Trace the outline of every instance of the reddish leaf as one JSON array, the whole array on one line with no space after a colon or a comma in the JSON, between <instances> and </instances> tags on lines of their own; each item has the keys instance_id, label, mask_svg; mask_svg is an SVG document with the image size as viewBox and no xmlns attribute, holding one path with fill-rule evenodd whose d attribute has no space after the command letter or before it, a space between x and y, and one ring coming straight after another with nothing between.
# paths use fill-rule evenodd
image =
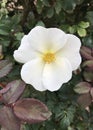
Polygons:
<instances>
[{"instance_id":1,"label":"reddish leaf","mask_svg":"<svg viewBox=\"0 0 93 130\"><path fill-rule=\"evenodd\" d=\"M4 89L0 90L0 92L2 95L2 101L5 103L9 103L7 104L13 103L20 97L23 92L25 88L25 83L23 81L19 80L14 80L16 81L13 81L7 84L7 85Z\"/></svg>"},{"instance_id":2,"label":"reddish leaf","mask_svg":"<svg viewBox=\"0 0 93 130\"><path fill-rule=\"evenodd\" d=\"M93 82L93 72L91 71L84 71L83 74L85 80L89 82Z\"/></svg>"},{"instance_id":3,"label":"reddish leaf","mask_svg":"<svg viewBox=\"0 0 93 130\"><path fill-rule=\"evenodd\" d=\"M89 54L91 54L91 48L90 48L86 46L82 46L81 49L82 50L83 50Z\"/></svg>"},{"instance_id":4,"label":"reddish leaf","mask_svg":"<svg viewBox=\"0 0 93 130\"><path fill-rule=\"evenodd\" d=\"M85 82L81 82L77 84L74 89L75 92L81 94L88 93L90 91L91 87L91 85L89 83Z\"/></svg>"},{"instance_id":5,"label":"reddish leaf","mask_svg":"<svg viewBox=\"0 0 93 130\"><path fill-rule=\"evenodd\" d=\"M0 130L7 130L7 129L2 127Z\"/></svg>"},{"instance_id":6,"label":"reddish leaf","mask_svg":"<svg viewBox=\"0 0 93 130\"><path fill-rule=\"evenodd\" d=\"M93 100L93 88L91 88L90 93L90 94Z\"/></svg>"},{"instance_id":7,"label":"reddish leaf","mask_svg":"<svg viewBox=\"0 0 93 130\"><path fill-rule=\"evenodd\" d=\"M4 77L5 76L11 71L13 64L7 60L1 60L0 63L0 78Z\"/></svg>"},{"instance_id":8,"label":"reddish leaf","mask_svg":"<svg viewBox=\"0 0 93 130\"><path fill-rule=\"evenodd\" d=\"M84 67L89 70L93 70L93 60L88 60L84 62L82 66L83 67Z\"/></svg>"},{"instance_id":9,"label":"reddish leaf","mask_svg":"<svg viewBox=\"0 0 93 130\"><path fill-rule=\"evenodd\" d=\"M92 51L90 48L83 46L82 46L80 51L83 58L87 59L88 60L93 60L93 56L91 55Z\"/></svg>"},{"instance_id":10,"label":"reddish leaf","mask_svg":"<svg viewBox=\"0 0 93 130\"><path fill-rule=\"evenodd\" d=\"M6 85L0 82L0 87L3 88L6 86Z\"/></svg>"},{"instance_id":11,"label":"reddish leaf","mask_svg":"<svg viewBox=\"0 0 93 130\"><path fill-rule=\"evenodd\" d=\"M32 123L30 124L40 122L46 120L50 117L51 113L48 109L47 106L38 100L31 98L33 99L28 98L27 99L23 99L16 102L14 106L14 112L17 117L22 120L28 123Z\"/></svg>"},{"instance_id":12,"label":"reddish leaf","mask_svg":"<svg viewBox=\"0 0 93 130\"><path fill-rule=\"evenodd\" d=\"M4 55L3 57L2 49L2 45L0 45L0 60L3 59Z\"/></svg>"},{"instance_id":13,"label":"reddish leaf","mask_svg":"<svg viewBox=\"0 0 93 130\"><path fill-rule=\"evenodd\" d=\"M8 86L0 90L0 94L3 94L7 92L10 88L10 86Z\"/></svg>"},{"instance_id":14,"label":"reddish leaf","mask_svg":"<svg viewBox=\"0 0 93 130\"><path fill-rule=\"evenodd\" d=\"M85 108L91 104L92 100L90 93L85 93L87 94L83 94L79 96L77 100L78 104Z\"/></svg>"},{"instance_id":15,"label":"reddish leaf","mask_svg":"<svg viewBox=\"0 0 93 130\"><path fill-rule=\"evenodd\" d=\"M1 129L8 130L20 130L20 122L18 118L14 115L12 109L8 107L4 107L0 109L0 124L3 128Z\"/></svg>"}]
</instances>

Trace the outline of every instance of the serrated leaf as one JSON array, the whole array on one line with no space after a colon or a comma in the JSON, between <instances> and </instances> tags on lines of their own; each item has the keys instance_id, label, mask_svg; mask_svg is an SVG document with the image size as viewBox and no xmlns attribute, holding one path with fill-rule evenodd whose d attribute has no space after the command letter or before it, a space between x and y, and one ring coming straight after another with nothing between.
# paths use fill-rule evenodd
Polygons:
<instances>
[{"instance_id":1,"label":"serrated leaf","mask_svg":"<svg viewBox=\"0 0 93 130\"><path fill-rule=\"evenodd\" d=\"M68 117L66 116L64 116L60 122L60 127L63 129L65 129L70 125L70 121Z\"/></svg>"},{"instance_id":2,"label":"serrated leaf","mask_svg":"<svg viewBox=\"0 0 93 130\"><path fill-rule=\"evenodd\" d=\"M18 118L14 115L12 109L8 107L4 106L6 107L1 108L0 111L0 124L3 128L5 130L20 130L20 122Z\"/></svg>"},{"instance_id":3,"label":"serrated leaf","mask_svg":"<svg viewBox=\"0 0 93 130\"><path fill-rule=\"evenodd\" d=\"M47 106L38 100L31 98L33 99L29 98L25 98L27 99L23 99L16 102L14 106L14 112L17 117L22 120L28 123L32 123L30 124L34 123L41 122L48 119L50 117L51 113L48 109Z\"/></svg>"},{"instance_id":4,"label":"serrated leaf","mask_svg":"<svg viewBox=\"0 0 93 130\"><path fill-rule=\"evenodd\" d=\"M91 87L91 85L89 83L85 82L81 82L79 83L74 87L74 91L79 94L89 93L88 92L90 91Z\"/></svg>"},{"instance_id":5,"label":"serrated leaf","mask_svg":"<svg viewBox=\"0 0 93 130\"><path fill-rule=\"evenodd\" d=\"M5 76L11 71L13 64L7 60L1 60L0 63L0 78L4 77Z\"/></svg>"},{"instance_id":6,"label":"serrated leaf","mask_svg":"<svg viewBox=\"0 0 93 130\"><path fill-rule=\"evenodd\" d=\"M81 37L85 37L87 33L85 29L81 28L78 27L77 30L78 35Z\"/></svg>"},{"instance_id":7,"label":"serrated leaf","mask_svg":"<svg viewBox=\"0 0 93 130\"><path fill-rule=\"evenodd\" d=\"M71 107L68 107L67 112L67 117L69 118L70 122L71 123L72 123L74 118L75 112L75 108L73 106L69 106Z\"/></svg>"},{"instance_id":8,"label":"serrated leaf","mask_svg":"<svg viewBox=\"0 0 93 130\"><path fill-rule=\"evenodd\" d=\"M13 81L7 84L5 88L0 91L0 92L2 95L2 100L4 103L9 104L13 103L20 97L23 92L25 88L25 83L23 81L19 80L14 80L16 81Z\"/></svg>"},{"instance_id":9,"label":"serrated leaf","mask_svg":"<svg viewBox=\"0 0 93 130\"><path fill-rule=\"evenodd\" d=\"M85 108L91 104L92 100L91 95L88 93L84 94L83 94L79 96L77 100L78 104Z\"/></svg>"}]
</instances>

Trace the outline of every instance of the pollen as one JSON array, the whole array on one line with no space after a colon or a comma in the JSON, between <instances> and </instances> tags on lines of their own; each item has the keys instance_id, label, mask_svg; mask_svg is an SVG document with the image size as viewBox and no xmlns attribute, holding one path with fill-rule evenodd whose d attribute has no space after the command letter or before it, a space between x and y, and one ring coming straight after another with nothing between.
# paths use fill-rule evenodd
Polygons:
<instances>
[{"instance_id":1,"label":"pollen","mask_svg":"<svg viewBox=\"0 0 93 130\"><path fill-rule=\"evenodd\" d=\"M50 63L54 61L55 61L55 54L53 53L49 53L51 52L44 54L43 59L43 61L49 64Z\"/></svg>"}]
</instances>

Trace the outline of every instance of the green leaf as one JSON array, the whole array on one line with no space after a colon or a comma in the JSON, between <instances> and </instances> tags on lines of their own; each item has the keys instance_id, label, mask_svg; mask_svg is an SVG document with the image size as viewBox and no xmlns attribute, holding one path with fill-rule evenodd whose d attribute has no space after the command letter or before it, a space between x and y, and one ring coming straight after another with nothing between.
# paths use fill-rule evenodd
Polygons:
<instances>
[{"instance_id":1,"label":"green leaf","mask_svg":"<svg viewBox=\"0 0 93 130\"><path fill-rule=\"evenodd\" d=\"M45 27L45 23L44 25L43 21L37 21L39 22L35 25L37 26L41 26Z\"/></svg>"},{"instance_id":2,"label":"green leaf","mask_svg":"<svg viewBox=\"0 0 93 130\"><path fill-rule=\"evenodd\" d=\"M10 34L5 30L0 29L0 35L5 35L5 36Z\"/></svg>"},{"instance_id":3,"label":"green leaf","mask_svg":"<svg viewBox=\"0 0 93 130\"><path fill-rule=\"evenodd\" d=\"M6 39L2 39L1 44L2 42L2 46L3 45L6 47L8 47L10 43L10 41ZM6 38L7 38L7 37L6 36Z\"/></svg>"},{"instance_id":4,"label":"green leaf","mask_svg":"<svg viewBox=\"0 0 93 130\"><path fill-rule=\"evenodd\" d=\"M68 127L73 121L75 113L75 108L72 106L71 106L67 108L67 110L62 111L61 114L61 118L62 118L60 122L60 125L62 126L59 126L63 129L69 128Z\"/></svg>"},{"instance_id":5,"label":"green leaf","mask_svg":"<svg viewBox=\"0 0 93 130\"><path fill-rule=\"evenodd\" d=\"M89 22L86 22L82 21L77 25L80 26L82 28L88 28L89 26Z\"/></svg>"},{"instance_id":6,"label":"green leaf","mask_svg":"<svg viewBox=\"0 0 93 130\"><path fill-rule=\"evenodd\" d=\"M86 128L86 124L81 121L82 122L79 121L76 127L77 130L85 130Z\"/></svg>"},{"instance_id":7,"label":"green leaf","mask_svg":"<svg viewBox=\"0 0 93 130\"><path fill-rule=\"evenodd\" d=\"M42 1L41 0L37 0L36 3L37 12L40 14L42 12L43 6Z\"/></svg>"},{"instance_id":8,"label":"green leaf","mask_svg":"<svg viewBox=\"0 0 93 130\"><path fill-rule=\"evenodd\" d=\"M75 108L73 106L69 106L71 107L68 107L67 111L67 115L70 121L70 123L72 123L74 118L75 112Z\"/></svg>"},{"instance_id":9,"label":"green leaf","mask_svg":"<svg viewBox=\"0 0 93 130\"><path fill-rule=\"evenodd\" d=\"M49 2L47 1L49 0L42 0L43 4L48 7L50 6Z\"/></svg>"},{"instance_id":10,"label":"green leaf","mask_svg":"<svg viewBox=\"0 0 93 130\"><path fill-rule=\"evenodd\" d=\"M72 130L74 129L70 126L69 125L68 130Z\"/></svg>"},{"instance_id":11,"label":"green leaf","mask_svg":"<svg viewBox=\"0 0 93 130\"><path fill-rule=\"evenodd\" d=\"M66 116L64 116L62 120L60 122L60 126L62 129L66 129L70 124L70 121L68 117Z\"/></svg>"},{"instance_id":12,"label":"green leaf","mask_svg":"<svg viewBox=\"0 0 93 130\"><path fill-rule=\"evenodd\" d=\"M80 1L78 0L62 0L62 5L63 9L69 12L69 13L73 12L74 8L75 10L76 4Z\"/></svg>"},{"instance_id":13,"label":"green leaf","mask_svg":"<svg viewBox=\"0 0 93 130\"><path fill-rule=\"evenodd\" d=\"M0 25L0 29L5 31L8 32L11 30L9 26L8 26L6 22L6 24L1 22Z\"/></svg>"},{"instance_id":14,"label":"green leaf","mask_svg":"<svg viewBox=\"0 0 93 130\"><path fill-rule=\"evenodd\" d=\"M91 25L93 25L93 11L88 11L86 17L89 22L90 20Z\"/></svg>"},{"instance_id":15,"label":"green leaf","mask_svg":"<svg viewBox=\"0 0 93 130\"><path fill-rule=\"evenodd\" d=\"M13 16L11 20L11 24L12 23L16 25L20 22L21 18L21 15L20 14L17 14L13 15Z\"/></svg>"},{"instance_id":16,"label":"green leaf","mask_svg":"<svg viewBox=\"0 0 93 130\"><path fill-rule=\"evenodd\" d=\"M81 28L78 27L77 30L78 35L81 37L85 37L86 35L87 34L85 29Z\"/></svg>"},{"instance_id":17,"label":"green leaf","mask_svg":"<svg viewBox=\"0 0 93 130\"><path fill-rule=\"evenodd\" d=\"M56 1L55 6L54 7L57 14L59 14L61 10L62 6L61 2L60 1Z\"/></svg>"},{"instance_id":18,"label":"green leaf","mask_svg":"<svg viewBox=\"0 0 93 130\"><path fill-rule=\"evenodd\" d=\"M16 38L16 40L20 41L24 35L24 33L19 32L15 34Z\"/></svg>"},{"instance_id":19,"label":"green leaf","mask_svg":"<svg viewBox=\"0 0 93 130\"><path fill-rule=\"evenodd\" d=\"M76 32L76 26L74 24L73 26L69 26L68 31L73 34L74 33Z\"/></svg>"},{"instance_id":20,"label":"green leaf","mask_svg":"<svg viewBox=\"0 0 93 130\"><path fill-rule=\"evenodd\" d=\"M54 15L54 7L53 9L52 7L48 9L47 13L47 17L50 18Z\"/></svg>"},{"instance_id":21,"label":"green leaf","mask_svg":"<svg viewBox=\"0 0 93 130\"><path fill-rule=\"evenodd\" d=\"M87 46L88 47L93 48L93 39L92 34L91 36L89 32L89 35L87 32L86 38L85 36L82 40L83 45ZM88 29L92 31L92 28Z\"/></svg>"}]
</instances>

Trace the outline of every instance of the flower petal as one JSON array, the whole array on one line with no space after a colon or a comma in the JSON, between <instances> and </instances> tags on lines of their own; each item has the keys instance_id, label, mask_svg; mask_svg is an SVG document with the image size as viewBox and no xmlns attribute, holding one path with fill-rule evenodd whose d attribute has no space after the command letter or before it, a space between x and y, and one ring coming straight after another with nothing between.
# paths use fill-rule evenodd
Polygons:
<instances>
[{"instance_id":1,"label":"flower petal","mask_svg":"<svg viewBox=\"0 0 93 130\"><path fill-rule=\"evenodd\" d=\"M26 35L22 38L20 47L18 48L19 49L14 51L14 55L13 55L16 61L20 62L21 63L25 63L33 59L34 58L35 58L41 54L33 49L32 48L32 47L28 41L28 36Z\"/></svg>"},{"instance_id":2,"label":"flower petal","mask_svg":"<svg viewBox=\"0 0 93 130\"><path fill-rule=\"evenodd\" d=\"M39 26L36 27L30 31L30 33L28 35L28 39L31 44L32 47L36 50L42 52L44 52L48 50L48 51L52 51L54 52L58 50L63 47L67 40L67 36L66 35L62 30L55 28L49 28L47 29L43 27Z\"/></svg>"},{"instance_id":3,"label":"flower petal","mask_svg":"<svg viewBox=\"0 0 93 130\"><path fill-rule=\"evenodd\" d=\"M54 51L55 52L62 48L63 48L63 47L65 44L67 40L67 35L61 30L57 28L48 28L47 31L47 35L49 36L47 36L49 40L50 46L50 51Z\"/></svg>"},{"instance_id":4,"label":"flower petal","mask_svg":"<svg viewBox=\"0 0 93 130\"><path fill-rule=\"evenodd\" d=\"M66 57L68 59L72 66L72 69L75 70L78 68L81 62L81 57L79 52L81 44L81 43L78 37L75 36L71 34L67 34L68 38L67 43L65 45L61 50L57 52L57 56L64 57Z\"/></svg>"},{"instance_id":5,"label":"flower petal","mask_svg":"<svg viewBox=\"0 0 93 130\"><path fill-rule=\"evenodd\" d=\"M39 26L37 26L31 30L28 35L28 40L33 48L38 51L43 52L47 49L47 45L46 47L47 43L47 39L48 40L46 36L47 32L47 29L43 27Z\"/></svg>"},{"instance_id":6,"label":"flower petal","mask_svg":"<svg viewBox=\"0 0 93 130\"><path fill-rule=\"evenodd\" d=\"M46 64L44 68L43 75L43 81L44 87L51 91L55 91L59 89L60 88L62 84L67 82L71 79L72 75L72 69L71 65L67 59L65 58L57 58L56 61L50 64Z\"/></svg>"},{"instance_id":7,"label":"flower petal","mask_svg":"<svg viewBox=\"0 0 93 130\"><path fill-rule=\"evenodd\" d=\"M46 90L43 85L42 82L42 74L44 66L44 62L43 64L42 59L36 59L32 60L24 64L21 71L21 76L24 81L28 84L34 85L32 86L37 90L42 91Z\"/></svg>"}]
</instances>

